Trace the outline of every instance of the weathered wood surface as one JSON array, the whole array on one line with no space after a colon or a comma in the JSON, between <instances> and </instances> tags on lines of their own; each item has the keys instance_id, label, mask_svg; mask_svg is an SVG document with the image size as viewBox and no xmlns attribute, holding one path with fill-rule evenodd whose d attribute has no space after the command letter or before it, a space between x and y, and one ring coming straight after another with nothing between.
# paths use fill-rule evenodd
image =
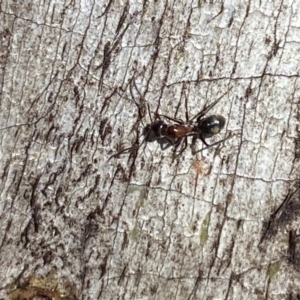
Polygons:
<instances>
[{"instance_id":1,"label":"weathered wood surface","mask_svg":"<svg viewBox=\"0 0 300 300\"><path fill-rule=\"evenodd\" d=\"M7 1L1 2L1 102L0 135L1 139L0 268L0 298L6 298L6 292L32 274L38 277L53 275L60 283L72 283L78 299L296 299L300 293L299 212L299 139L300 0L294 1L232 1L207 3L200 1L89 1L18 3ZM155 112L185 119L185 96L190 116L226 92L229 91L211 111L226 116L227 122L224 130L213 141L223 138L231 132L234 136L221 144L192 156L190 147L172 162L172 148L162 151L158 142L143 143L142 130L152 120L146 107ZM135 150L107 160L110 156L134 144Z\"/></svg>"}]
</instances>

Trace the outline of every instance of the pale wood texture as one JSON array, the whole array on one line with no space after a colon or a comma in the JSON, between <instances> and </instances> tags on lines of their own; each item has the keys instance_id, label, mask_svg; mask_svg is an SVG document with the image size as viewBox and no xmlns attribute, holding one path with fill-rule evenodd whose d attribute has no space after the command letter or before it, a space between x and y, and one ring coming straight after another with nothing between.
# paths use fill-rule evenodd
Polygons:
<instances>
[{"instance_id":1,"label":"pale wood texture","mask_svg":"<svg viewBox=\"0 0 300 300\"><path fill-rule=\"evenodd\" d=\"M72 283L77 299L295 299L300 295L299 210L299 139L300 1L154 1L76 1L1 2L0 136L1 140L0 265L0 298L6 298L8 290L33 274L38 277L53 276L61 283ZM190 117L228 91L210 113L224 115L228 121L221 133L207 142L214 142L232 133L232 139L192 156L190 146L172 162L173 148L162 150L158 141L143 143L142 129L154 119L154 112L185 120L186 98ZM108 160L110 156L133 145L132 149ZM198 140L195 149L202 149L202 142Z\"/></svg>"}]
</instances>

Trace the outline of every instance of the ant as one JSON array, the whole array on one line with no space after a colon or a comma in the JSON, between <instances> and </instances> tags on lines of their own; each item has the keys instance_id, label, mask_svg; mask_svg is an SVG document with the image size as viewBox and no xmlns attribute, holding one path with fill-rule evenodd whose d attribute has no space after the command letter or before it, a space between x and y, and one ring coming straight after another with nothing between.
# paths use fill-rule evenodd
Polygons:
<instances>
[{"instance_id":1,"label":"ant","mask_svg":"<svg viewBox=\"0 0 300 300\"><path fill-rule=\"evenodd\" d=\"M139 136L138 131L135 143L131 147L124 149L113 155L108 160L108 161L115 157L117 157L123 153L130 152L130 157L136 157L138 148L145 142L149 142L158 141L161 145L163 150L170 146L170 145L175 147L174 152L184 140L185 145L173 159L183 153L187 146L187 136L193 136L192 145L192 153L195 154L205 149L201 149L196 152L194 148L197 138L200 138L207 148L217 145L228 139L230 135L219 141L209 145L205 140L205 139L217 134L225 127L226 119L220 115L212 115L204 117L232 88L232 86L228 91L219 97L219 98L209 105L204 107L199 113L190 119L188 118L187 103L187 97L185 97L186 115L186 122L184 122L180 119L177 119L156 113L155 114L157 121L151 121L151 123L144 127L143 134L145 137L142 143L139 143ZM135 100L132 91L132 83L138 92L134 78L130 84L130 93L135 104L138 108L139 120L142 120L146 112L146 108L145 104L142 105ZM176 124L167 124L162 118L167 119ZM149 105L147 105L148 111L151 117ZM163 147L164 142L168 144L167 146ZM195 124L192 120L196 120Z\"/></svg>"},{"instance_id":2,"label":"ant","mask_svg":"<svg viewBox=\"0 0 300 300\"><path fill-rule=\"evenodd\" d=\"M165 115L156 114L156 116L159 120L147 125L144 131L146 141L150 142L156 140L161 140L166 141L171 145L175 146L175 151L184 139L185 144L177 156L179 156L187 147L187 136L193 136L192 147L192 153L195 154L203 150L195 151L194 146L197 138L200 138L201 140L207 148L211 147L224 141L229 138L229 136L222 140L210 145L206 141L205 139L217 134L225 127L226 119L220 115L212 115L204 117L227 93L228 93L228 91L211 104L205 107L195 116L189 120L187 110L186 111L186 124L180 119L171 118ZM168 124L160 118L163 117L177 124ZM191 122L196 119L194 124ZM186 108L187 106L187 97L186 99Z\"/></svg>"}]
</instances>

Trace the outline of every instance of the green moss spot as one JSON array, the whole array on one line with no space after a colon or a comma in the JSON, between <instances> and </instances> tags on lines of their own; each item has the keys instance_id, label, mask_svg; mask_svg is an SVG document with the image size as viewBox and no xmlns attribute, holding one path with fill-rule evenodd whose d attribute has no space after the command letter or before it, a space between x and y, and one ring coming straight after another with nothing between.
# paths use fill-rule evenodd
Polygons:
<instances>
[{"instance_id":1,"label":"green moss spot","mask_svg":"<svg viewBox=\"0 0 300 300\"><path fill-rule=\"evenodd\" d=\"M278 262L272 264L271 265L270 263L268 271L267 276L271 279L277 274L280 268L280 263Z\"/></svg>"},{"instance_id":2,"label":"green moss spot","mask_svg":"<svg viewBox=\"0 0 300 300\"><path fill-rule=\"evenodd\" d=\"M200 245L203 247L205 244L208 238L208 231L210 219L210 211L206 216L201 226L200 235Z\"/></svg>"},{"instance_id":3,"label":"green moss spot","mask_svg":"<svg viewBox=\"0 0 300 300\"><path fill-rule=\"evenodd\" d=\"M138 221L135 224L135 225L130 235L132 240L136 242L138 241L141 233L140 225Z\"/></svg>"}]
</instances>

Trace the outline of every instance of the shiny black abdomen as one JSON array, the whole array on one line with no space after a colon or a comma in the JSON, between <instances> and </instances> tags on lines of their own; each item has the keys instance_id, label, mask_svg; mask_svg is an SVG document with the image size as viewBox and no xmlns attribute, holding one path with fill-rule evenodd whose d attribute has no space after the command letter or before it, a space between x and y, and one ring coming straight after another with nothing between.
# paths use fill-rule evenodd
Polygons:
<instances>
[{"instance_id":1,"label":"shiny black abdomen","mask_svg":"<svg viewBox=\"0 0 300 300\"><path fill-rule=\"evenodd\" d=\"M226 122L226 120L223 116L219 115L212 115L210 116L209 116L200 120L199 121L197 125L197 130L201 131L201 133L207 136L218 134L224 126Z\"/></svg>"}]
</instances>

